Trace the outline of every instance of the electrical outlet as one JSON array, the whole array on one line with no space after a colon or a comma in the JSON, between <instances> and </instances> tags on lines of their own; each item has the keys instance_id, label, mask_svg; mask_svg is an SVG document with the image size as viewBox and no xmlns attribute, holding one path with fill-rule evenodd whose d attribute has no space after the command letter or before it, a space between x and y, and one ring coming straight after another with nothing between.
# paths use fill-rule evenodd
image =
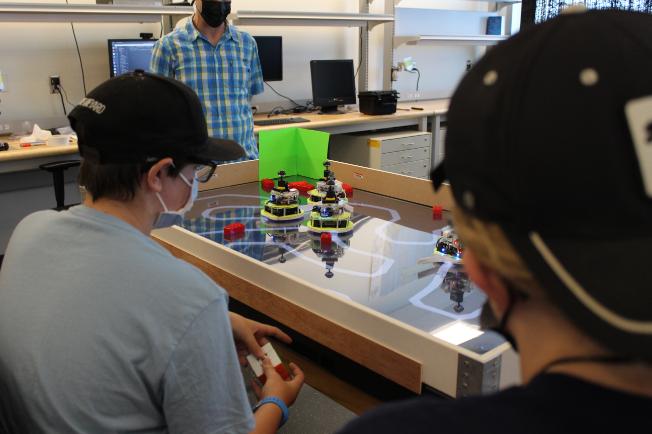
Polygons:
<instances>
[{"instance_id":1,"label":"electrical outlet","mask_svg":"<svg viewBox=\"0 0 652 434\"><path fill-rule=\"evenodd\" d=\"M50 91L51 94L56 94L58 91L60 84L61 84L59 76L54 75L49 77L49 81Z\"/></svg>"}]
</instances>

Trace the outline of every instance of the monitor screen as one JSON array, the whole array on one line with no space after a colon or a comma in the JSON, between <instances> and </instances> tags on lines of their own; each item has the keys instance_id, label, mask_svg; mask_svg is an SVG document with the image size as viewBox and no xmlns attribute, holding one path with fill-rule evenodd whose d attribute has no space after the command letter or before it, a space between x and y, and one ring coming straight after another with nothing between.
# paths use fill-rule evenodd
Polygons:
<instances>
[{"instance_id":1,"label":"monitor screen","mask_svg":"<svg viewBox=\"0 0 652 434\"><path fill-rule=\"evenodd\" d=\"M149 70L150 61L154 45L158 41L151 39L146 40L142 39L112 39L108 41L109 56L110 74L111 78L138 69Z\"/></svg>"},{"instance_id":2,"label":"monitor screen","mask_svg":"<svg viewBox=\"0 0 652 434\"><path fill-rule=\"evenodd\" d=\"M542 22L558 15L563 8L576 4L583 4L589 9L614 9L635 11L652 13L652 2L648 0L583 0L583 2L563 0L523 0L522 4L521 21L521 27L525 28L533 24Z\"/></svg>"},{"instance_id":3,"label":"monitor screen","mask_svg":"<svg viewBox=\"0 0 652 434\"><path fill-rule=\"evenodd\" d=\"M356 104L356 95L354 71L353 60L348 59L346 60L313 60L310 62L312 85L313 103L317 106L321 106L324 113L331 112L336 112L338 105L349 104Z\"/></svg>"},{"instance_id":4,"label":"monitor screen","mask_svg":"<svg viewBox=\"0 0 652 434\"><path fill-rule=\"evenodd\" d=\"M263 77L263 81L283 81L282 44L282 36L253 36L257 44L259 57L262 69Z\"/></svg>"}]
</instances>

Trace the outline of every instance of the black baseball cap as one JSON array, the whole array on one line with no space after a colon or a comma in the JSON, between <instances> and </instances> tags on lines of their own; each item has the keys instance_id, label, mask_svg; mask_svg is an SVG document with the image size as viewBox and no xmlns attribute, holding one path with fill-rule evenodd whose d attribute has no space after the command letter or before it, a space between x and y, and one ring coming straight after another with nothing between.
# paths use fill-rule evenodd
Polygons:
<instances>
[{"instance_id":1,"label":"black baseball cap","mask_svg":"<svg viewBox=\"0 0 652 434\"><path fill-rule=\"evenodd\" d=\"M445 163L431 174L436 187L446 175L457 203L466 213L482 220L499 224L540 284L547 290L550 298L580 329L619 354L652 361L652 15L620 11L594 11L563 15L519 33L488 52L463 79L450 101Z\"/></svg>"},{"instance_id":2,"label":"black baseball cap","mask_svg":"<svg viewBox=\"0 0 652 434\"><path fill-rule=\"evenodd\" d=\"M77 133L80 152L82 157L105 163L115 163L138 162L153 158L182 158L198 163L233 160L244 156L244 150L236 141L209 137L206 122L201 103L193 90L178 80L138 70L109 79L89 93L68 115L71 126Z\"/></svg>"}]
</instances>

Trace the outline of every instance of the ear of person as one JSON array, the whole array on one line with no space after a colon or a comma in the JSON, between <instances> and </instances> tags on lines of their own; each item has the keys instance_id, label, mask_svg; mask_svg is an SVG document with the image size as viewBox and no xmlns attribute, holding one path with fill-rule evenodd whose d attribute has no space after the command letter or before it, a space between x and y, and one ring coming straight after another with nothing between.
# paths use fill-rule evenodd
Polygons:
<instances>
[{"instance_id":1,"label":"ear of person","mask_svg":"<svg viewBox=\"0 0 652 434\"><path fill-rule=\"evenodd\" d=\"M154 192L161 192L163 188L163 181L162 179L167 173L168 168L173 162L171 158L164 158L157 162L148 170L146 179L148 188Z\"/></svg>"}]
</instances>

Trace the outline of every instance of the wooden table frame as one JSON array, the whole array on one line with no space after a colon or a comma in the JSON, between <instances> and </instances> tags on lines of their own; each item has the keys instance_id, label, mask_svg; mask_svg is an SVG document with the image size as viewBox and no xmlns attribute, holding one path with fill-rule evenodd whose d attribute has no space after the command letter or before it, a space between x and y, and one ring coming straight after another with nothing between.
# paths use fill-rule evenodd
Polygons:
<instances>
[{"instance_id":1,"label":"wooden table frame","mask_svg":"<svg viewBox=\"0 0 652 434\"><path fill-rule=\"evenodd\" d=\"M502 373L501 356L509 347L507 343L481 355L434 338L428 334L366 307L343 299L296 276L289 274L179 227L154 231L153 237L177 256L195 265L226 289L230 296L298 332L416 393L421 393L423 383L451 396L460 396L469 393L476 393L496 389ZM454 204L447 186L435 194L429 181L333 161L332 168L340 179L359 189L428 206L437 202L449 210ZM258 161L254 160L220 166L216 177L203 186L205 190L258 181Z\"/></svg>"}]
</instances>

